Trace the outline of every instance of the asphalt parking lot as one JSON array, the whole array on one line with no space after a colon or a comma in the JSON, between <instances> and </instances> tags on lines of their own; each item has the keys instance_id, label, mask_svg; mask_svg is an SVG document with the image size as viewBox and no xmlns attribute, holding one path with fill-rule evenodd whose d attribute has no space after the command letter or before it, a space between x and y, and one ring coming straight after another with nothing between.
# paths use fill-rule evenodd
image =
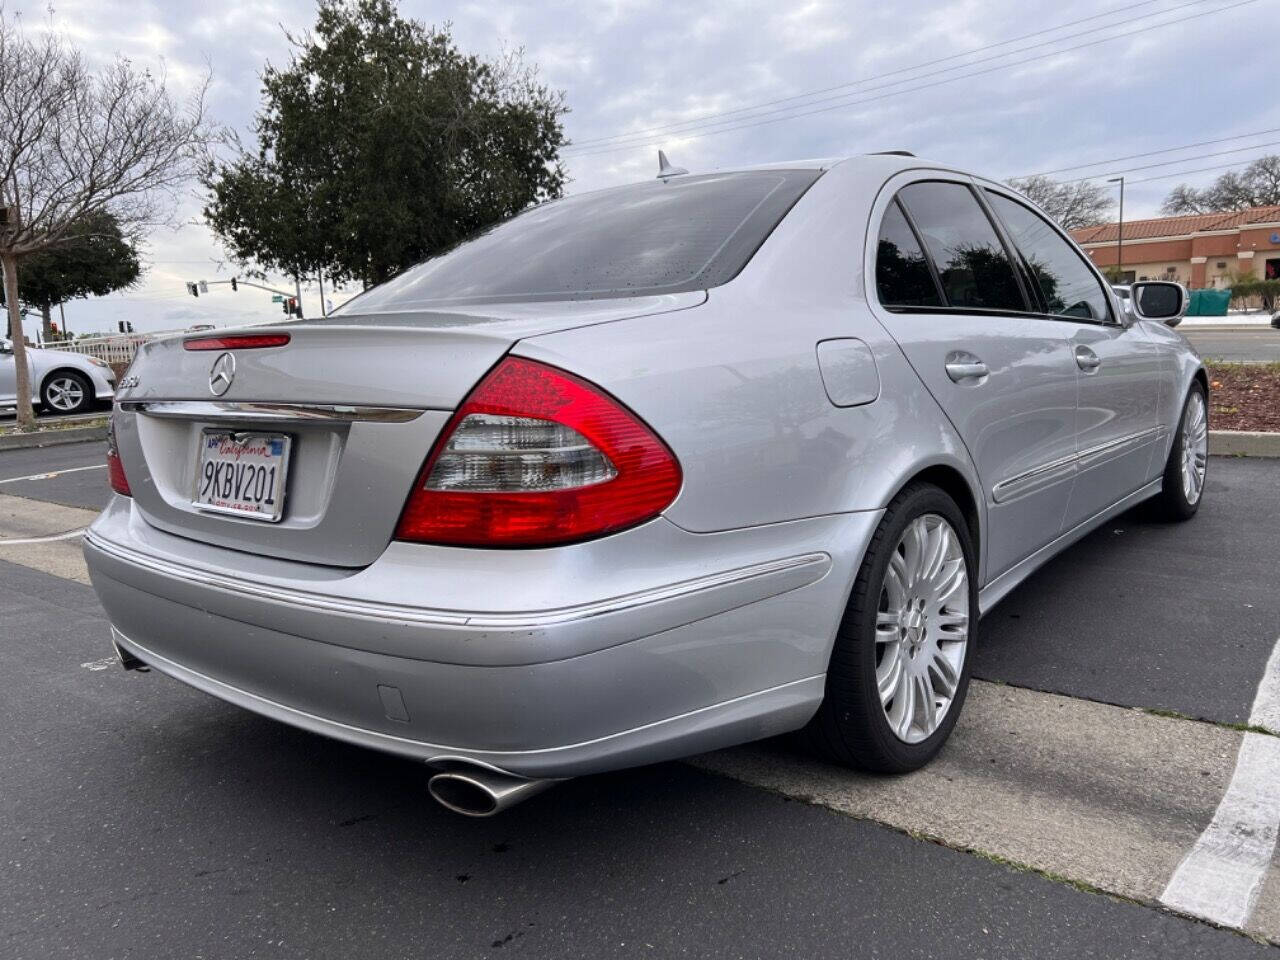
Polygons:
<instances>
[{"instance_id":1,"label":"asphalt parking lot","mask_svg":"<svg viewBox=\"0 0 1280 960\"><path fill-rule=\"evenodd\" d=\"M1271 955L1280 939L1280 876L1268 867L1277 828L1266 796L1254 831L1227 851L1228 868L1251 853L1255 885L1239 922L1196 901L1185 868L1219 824L1251 751L1280 743L1260 706L1280 628L1280 461L1212 459L1204 508L1192 524L1163 525L1134 510L1099 530L1041 570L983 620L970 699L952 742L931 768L906 778L869 778L815 762L780 741L562 785L490 821L468 821L434 807L419 766L309 735L235 709L156 674L126 674L108 662L107 624L76 562L74 532L107 498L100 443L0 453L0 687L1 849L0 954L17 958L101 957L702 956L763 957L1226 957ZM1213 915L1226 929L1185 915Z\"/></svg>"}]
</instances>

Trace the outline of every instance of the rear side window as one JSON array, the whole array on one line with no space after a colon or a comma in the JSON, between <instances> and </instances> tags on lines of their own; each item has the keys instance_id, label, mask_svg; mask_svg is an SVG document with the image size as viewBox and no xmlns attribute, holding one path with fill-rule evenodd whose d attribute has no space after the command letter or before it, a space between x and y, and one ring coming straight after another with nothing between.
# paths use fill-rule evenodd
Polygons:
<instances>
[{"instance_id":1,"label":"rear side window","mask_svg":"<svg viewBox=\"0 0 1280 960\"><path fill-rule=\"evenodd\" d=\"M895 200L887 210L882 223L878 242L876 262L876 280L880 302L886 306L942 306L942 301L930 268L917 239Z\"/></svg>"},{"instance_id":2,"label":"rear side window","mask_svg":"<svg viewBox=\"0 0 1280 960\"><path fill-rule=\"evenodd\" d=\"M701 176L684 176L585 194L541 205L494 226L353 299L334 313L364 314L486 302L514 302L630 297L705 289L732 280L790 208L820 175L818 170L768 170Z\"/></svg>"},{"instance_id":3,"label":"rear side window","mask_svg":"<svg viewBox=\"0 0 1280 960\"><path fill-rule=\"evenodd\" d=\"M1099 281L1068 242L1042 217L1024 205L997 193L987 191L988 198L999 219L1003 222L1014 245L1021 254L1041 294L1048 314L1091 320L1110 319L1107 299Z\"/></svg>"},{"instance_id":4,"label":"rear side window","mask_svg":"<svg viewBox=\"0 0 1280 960\"><path fill-rule=\"evenodd\" d=\"M920 233L927 251L937 268L948 305L954 307L994 310L1026 311L1027 307L1008 255L993 226L969 188L960 184L944 182L919 182L904 187L898 195Z\"/></svg>"}]
</instances>

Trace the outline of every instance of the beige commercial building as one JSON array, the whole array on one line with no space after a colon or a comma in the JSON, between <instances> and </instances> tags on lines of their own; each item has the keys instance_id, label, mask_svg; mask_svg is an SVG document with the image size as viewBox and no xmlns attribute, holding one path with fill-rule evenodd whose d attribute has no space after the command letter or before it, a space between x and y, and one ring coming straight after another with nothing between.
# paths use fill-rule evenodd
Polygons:
<instances>
[{"instance_id":1,"label":"beige commercial building","mask_svg":"<svg viewBox=\"0 0 1280 960\"><path fill-rule=\"evenodd\" d=\"M1231 276L1247 276L1258 279L1280 279L1280 206L1255 207L1239 212L1183 216L1124 222L1122 245L1118 243L1118 226L1114 223L1071 231L1074 238L1102 270L1119 264L1127 282L1144 279L1174 279L1194 289L1230 286Z\"/></svg>"}]
</instances>

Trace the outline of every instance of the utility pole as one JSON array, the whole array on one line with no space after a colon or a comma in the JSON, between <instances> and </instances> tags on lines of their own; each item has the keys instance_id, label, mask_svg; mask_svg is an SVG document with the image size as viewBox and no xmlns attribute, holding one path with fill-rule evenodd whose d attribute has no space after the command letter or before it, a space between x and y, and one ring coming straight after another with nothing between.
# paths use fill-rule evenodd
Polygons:
<instances>
[{"instance_id":1,"label":"utility pole","mask_svg":"<svg viewBox=\"0 0 1280 960\"><path fill-rule=\"evenodd\" d=\"M318 272L318 280L320 300L320 308L322 317L326 317L327 313L325 305L323 278L323 273L322 270Z\"/></svg>"},{"instance_id":2,"label":"utility pole","mask_svg":"<svg viewBox=\"0 0 1280 960\"><path fill-rule=\"evenodd\" d=\"M1119 183L1119 216L1117 240L1117 274L1119 278L1119 282L1123 282L1122 255L1123 248L1124 176L1109 179L1107 183Z\"/></svg>"},{"instance_id":3,"label":"utility pole","mask_svg":"<svg viewBox=\"0 0 1280 960\"><path fill-rule=\"evenodd\" d=\"M65 316L62 302L59 303L60 323L60 327L64 340L70 340L69 332L66 327Z\"/></svg>"}]
</instances>

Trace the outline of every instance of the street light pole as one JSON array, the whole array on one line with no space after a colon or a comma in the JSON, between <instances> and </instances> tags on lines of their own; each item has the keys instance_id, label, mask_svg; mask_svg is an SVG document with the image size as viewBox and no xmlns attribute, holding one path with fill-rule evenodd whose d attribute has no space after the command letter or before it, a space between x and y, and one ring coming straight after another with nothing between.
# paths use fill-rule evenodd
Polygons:
<instances>
[{"instance_id":1,"label":"street light pole","mask_svg":"<svg viewBox=\"0 0 1280 960\"><path fill-rule=\"evenodd\" d=\"M1119 183L1119 216L1117 240L1117 273L1119 282L1123 282L1122 258L1123 246L1124 177L1121 176L1107 180L1108 183Z\"/></svg>"}]
</instances>

